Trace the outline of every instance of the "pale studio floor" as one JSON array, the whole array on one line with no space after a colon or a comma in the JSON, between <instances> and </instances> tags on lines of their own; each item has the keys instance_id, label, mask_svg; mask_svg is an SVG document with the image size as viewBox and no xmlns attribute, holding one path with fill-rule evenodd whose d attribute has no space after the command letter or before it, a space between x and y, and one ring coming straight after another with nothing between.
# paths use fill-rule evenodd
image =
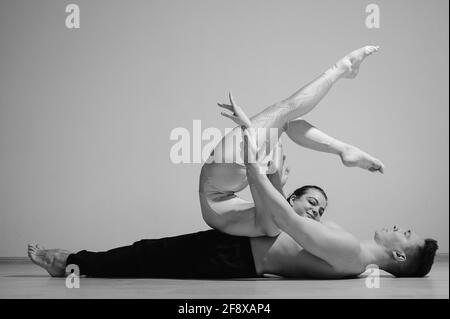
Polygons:
<instances>
[{"instance_id":1,"label":"pale studio floor","mask_svg":"<svg viewBox=\"0 0 450 319\"><path fill-rule=\"evenodd\" d=\"M0 299L21 298L118 298L185 299L262 299L349 298L449 298L449 266L448 255L438 257L428 277L424 278L393 278L387 275L383 275L380 280L380 288L366 289L366 278L343 280L291 280L269 279L239 280L184 280L162 279L114 279L80 278L80 288L66 289L64 278L50 278L45 271L29 262L19 261L0 261Z\"/></svg>"}]
</instances>

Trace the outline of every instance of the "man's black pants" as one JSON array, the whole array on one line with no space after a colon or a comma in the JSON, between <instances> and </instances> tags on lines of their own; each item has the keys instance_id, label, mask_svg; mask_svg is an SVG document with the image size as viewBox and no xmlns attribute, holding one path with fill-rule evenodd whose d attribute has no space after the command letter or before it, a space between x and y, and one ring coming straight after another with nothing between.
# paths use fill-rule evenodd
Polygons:
<instances>
[{"instance_id":1,"label":"man's black pants","mask_svg":"<svg viewBox=\"0 0 450 319\"><path fill-rule=\"evenodd\" d=\"M84 250L68 256L67 265L76 264L80 269L80 275L85 275L91 277L154 278L246 278L257 277L250 242L250 238L246 237L228 235L216 230L208 230L195 233L158 239L145 239L138 241L131 245L113 249L105 252L91 252Z\"/></svg>"}]
</instances>

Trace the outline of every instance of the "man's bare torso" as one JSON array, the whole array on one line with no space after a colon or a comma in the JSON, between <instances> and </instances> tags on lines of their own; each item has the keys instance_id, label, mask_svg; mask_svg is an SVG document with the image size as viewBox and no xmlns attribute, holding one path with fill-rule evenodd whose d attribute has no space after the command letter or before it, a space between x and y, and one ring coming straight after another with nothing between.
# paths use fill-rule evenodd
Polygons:
<instances>
[{"instance_id":1,"label":"man's bare torso","mask_svg":"<svg viewBox=\"0 0 450 319\"><path fill-rule=\"evenodd\" d=\"M358 275L358 271L350 270L343 271L337 269L322 259L315 256L304 249L293 239L287 234L283 232L276 237L257 237L251 238L251 245L257 273L262 276L269 274L285 277L306 278L312 278L335 279Z\"/></svg>"}]
</instances>

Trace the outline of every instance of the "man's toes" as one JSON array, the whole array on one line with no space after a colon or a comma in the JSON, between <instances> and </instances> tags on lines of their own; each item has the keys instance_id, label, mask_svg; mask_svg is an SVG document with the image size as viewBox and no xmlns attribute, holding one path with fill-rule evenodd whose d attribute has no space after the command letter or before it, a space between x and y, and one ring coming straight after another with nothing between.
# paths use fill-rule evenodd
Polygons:
<instances>
[{"instance_id":1,"label":"man's toes","mask_svg":"<svg viewBox=\"0 0 450 319\"><path fill-rule=\"evenodd\" d=\"M37 255L36 254L35 252L30 252L32 251L28 252L28 256L32 259L35 259L33 258Z\"/></svg>"}]
</instances>

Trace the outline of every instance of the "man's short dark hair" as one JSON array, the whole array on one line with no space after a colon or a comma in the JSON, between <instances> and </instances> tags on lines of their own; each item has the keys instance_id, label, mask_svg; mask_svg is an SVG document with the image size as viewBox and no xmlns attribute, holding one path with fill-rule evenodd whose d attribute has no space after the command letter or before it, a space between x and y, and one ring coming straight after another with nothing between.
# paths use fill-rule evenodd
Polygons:
<instances>
[{"instance_id":1,"label":"man's short dark hair","mask_svg":"<svg viewBox=\"0 0 450 319\"><path fill-rule=\"evenodd\" d=\"M411 253L407 253L407 260L405 264L395 268L391 273L397 277L423 277L427 275L431 269L433 264L436 252L438 248L438 244L436 240L428 238L425 241L424 245L414 249Z\"/></svg>"}]
</instances>

